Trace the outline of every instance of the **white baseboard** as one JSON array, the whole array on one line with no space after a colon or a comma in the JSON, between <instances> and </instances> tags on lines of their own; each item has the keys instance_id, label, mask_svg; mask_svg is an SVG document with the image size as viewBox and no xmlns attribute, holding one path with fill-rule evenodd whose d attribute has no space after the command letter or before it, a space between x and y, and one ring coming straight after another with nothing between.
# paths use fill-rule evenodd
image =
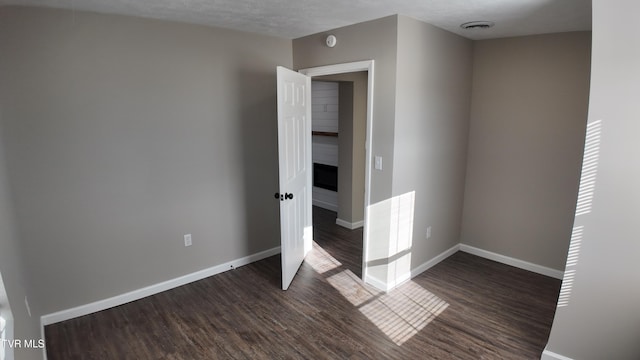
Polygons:
<instances>
[{"instance_id":1,"label":"white baseboard","mask_svg":"<svg viewBox=\"0 0 640 360\"><path fill-rule=\"evenodd\" d=\"M386 292L389 291L388 287L386 283L376 278L369 275L368 274L365 278L365 283L371 285L379 290Z\"/></svg>"},{"instance_id":2,"label":"white baseboard","mask_svg":"<svg viewBox=\"0 0 640 360\"><path fill-rule=\"evenodd\" d=\"M395 281L390 282L386 282L368 275L364 281L380 290L387 292L398 286L404 282L419 275L425 271L441 262L458 251L463 251L481 257L544 275L559 279L563 279L563 272L521 260L462 244L456 244L433 258L411 270L411 272L398 277ZM559 359L566 360L565 358L557 358Z\"/></svg>"},{"instance_id":3,"label":"white baseboard","mask_svg":"<svg viewBox=\"0 0 640 360\"><path fill-rule=\"evenodd\" d=\"M331 211L337 212L338 210L338 206L334 204L332 204L322 201L314 199L312 201L313 206L317 206Z\"/></svg>"},{"instance_id":4,"label":"white baseboard","mask_svg":"<svg viewBox=\"0 0 640 360\"><path fill-rule=\"evenodd\" d=\"M408 272L399 276L388 284L388 288L387 291L389 291L408 281L412 278L411 273L412 272Z\"/></svg>"},{"instance_id":5,"label":"white baseboard","mask_svg":"<svg viewBox=\"0 0 640 360\"><path fill-rule=\"evenodd\" d=\"M546 349L542 352L541 360L573 360L573 359L550 351Z\"/></svg>"},{"instance_id":6,"label":"white baseboard","mask_svg":"<svg viewBox=\"0 0 640 360\"><path fill-rule=\"evenodd\" d=\"M411 278L413 278L439 263L455 253L460 250L460 244L456 244L433 258L411 270Z\"/></svg>"},{"instance_id":7,"label":"white baseboard","mask_svg":"<svg viewBox=\"0 0 640 360\"><path fill-rule=\"evenodd\" d=\"M460 244L460 250L465 252L491 260L512 266L540 274L558 279L563 279L564 272L562 271L546 267L496 253L463 244Z\"/></svg>"},{"instance_id":8,"label":"white baseboard","mask_svg":"<svg viewBox=\"0 0 640 360\"><path fill-rule=\"evenodd\" d=\"M393 281L386 283L376 278L369 276L366 277L365 282L383 291L388 292L405 282L417 276L455 253L459 250L460 245L456 244L433 258L413 269L411 271L400 276Z\"/></svg>"},{"instance_id":9,"label":"white baseboard","mask_svg":"<svg viewBox=\"0 0 640 360\"><path fill-rule=\"evenodd\" d=\"M338 218L336 220L336 224L338 225L346 228L352 230L363 227L364 225L364 220L352 223Z\"/></svg>"},{"instance_id":10,"label":"white baseboard","mask_svg":"<svg viewBox=\"0 0 640 360\"><path fill-rule=\"evenodd\" d=\"M388 292L392 290L403 283L411 279L411 273L406 273L399 277L394 281L388 282L388 283L373 277L369 276L366 277L365 282L366 283L373 286L379 290L384 292Z\"/></svg>"},{"instance_id":11,"label":"white baseboard","mask_svg":"<svg viewBox=\"0 0 640 360\"><path fill-rule=\"evenodd\" d=\"M196 281L245 265L249 264L280 253L280 246L267 250L205 269L176 278L119 295L87 304L41 316L41 323L43 327L55 323L86 315L124 304L168 290Z\"/></svg>"}]
</instances>

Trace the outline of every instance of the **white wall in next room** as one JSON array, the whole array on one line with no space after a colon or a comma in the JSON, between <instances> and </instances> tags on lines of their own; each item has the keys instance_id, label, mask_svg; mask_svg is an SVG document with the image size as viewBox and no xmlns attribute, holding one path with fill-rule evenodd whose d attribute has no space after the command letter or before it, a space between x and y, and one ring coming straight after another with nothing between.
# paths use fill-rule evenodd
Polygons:
<instances>
[{"instance_id":1,"label":"white wall in next room","mask_svg":"<svg viewBox=\"0 0 640 360\"><path fill-rule=\"evenodd\" d=\"M338 106L339 84L335 82L312 81L312 131L338 133ZM312 145L312 158L313 162L327 165L338 166L338 138L325 136L313 136ZM337 211L338 205L338 199L337 192L315 187L313 187L313 201L314 205L331 210Z\"/></svg>"}]
</instances>

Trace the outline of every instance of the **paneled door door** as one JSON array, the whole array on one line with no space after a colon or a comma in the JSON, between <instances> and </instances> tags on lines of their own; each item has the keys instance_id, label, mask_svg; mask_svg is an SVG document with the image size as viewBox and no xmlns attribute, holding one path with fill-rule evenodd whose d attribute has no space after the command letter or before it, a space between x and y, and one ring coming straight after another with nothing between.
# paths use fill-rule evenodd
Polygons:
<instances>
[{"instance_id":1,"label":"paneled door door","mask_svg":"<svg viewBox=\"0 0 640 360\"><path fill-rule=\"evenodd\" d=\"M307 254L311 249L313 232L312 223L312 207L311 188L312 180L311 157L311 78L283 67L277 67L278 137L279 161L279 192L275 195L280 201L282 272L282 290L287 290Z\"/></svg>"}]
</instances>

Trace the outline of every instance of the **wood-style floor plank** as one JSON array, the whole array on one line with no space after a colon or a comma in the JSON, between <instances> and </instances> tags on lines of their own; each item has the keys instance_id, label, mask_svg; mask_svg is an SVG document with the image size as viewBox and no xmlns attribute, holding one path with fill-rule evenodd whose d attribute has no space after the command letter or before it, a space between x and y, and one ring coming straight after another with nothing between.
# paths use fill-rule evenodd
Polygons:
<instances>
[{"instance_id":1,"label":"wood-style floor plank","mask_svg":"<svg viewBox=\"0 0 640 360\"><path fill-rule=\"evenodd\" d=\"M459 252L388 294L383 294L359 281L362 263L362 230L348 230L335 225L335 213L314 207L315 238L317 243L287 292L280 289L280 257L276 256L134 302L93 314L47 326L45 332L49 359L425 359L539 359L548 338L561 281Z\"/></svg>"}]
</instances>

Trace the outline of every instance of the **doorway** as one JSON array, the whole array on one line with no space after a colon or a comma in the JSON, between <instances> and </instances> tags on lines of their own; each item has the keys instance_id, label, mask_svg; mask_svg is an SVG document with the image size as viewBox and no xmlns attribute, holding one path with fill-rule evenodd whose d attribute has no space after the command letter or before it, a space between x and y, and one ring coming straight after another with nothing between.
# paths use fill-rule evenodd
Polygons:
<instances>
[{"instance_id":1,"label":"doorway","mask_svg":"<svg viewBox=\"0 0 640 360\"><path fill-rule=\"evenodd\" d=\"M350 191L344 191L343 195L349 195L350 201L344 200L340 203L350 204L341 210L338 205L336 215L327 212L328 210L314 207L313 212L314 221L318 221L329 226L330 219L335 216L335 221L342 229L334 227L336 231L333 235L347 233L352 246L354 242L353 236L361 238L361 247L348 246L341 249L353 252L359 250L361 254L349 254L348 259L361 259L359 270L353 265L355 272L366 282L367 276L368 242L367 223L368 207L370 202L371 154L371 136L373 88L373 60L365 61L325 66L300 70L299 72L310 77L314 80L332 81L345 84L345 89L353 89L354 85L353 77L360 77L365 80L366 96L364 123L360 130L345 131L341 139L342 131L338 131L337 141L343 141L338 145L348 144L348 139L361 139L362 145L360 149L360 165L353 165L353 160L359 156L353 153L348 157L349 161L343 164L343 176L337 175L343 178L351 178L343 184L350 184ZM345 176L345 170L349 172L351 176ZM361 175L356 175L354 183L353 173ZM346 239L342 235L336 237ZM338 184L338 194L341 188ZM359 211L362 217L357 217ZM356 190L352 191L355 183ZM357 148L352 145L352 149ZM317 239L321 241L321 236Z\"/></svg>"},{"instance_id":2,"label":"doorway","mask_svg":"<svg viewBox=\"0 0 640 360\"><path fill-rule=\"evenodd\" d=\"M312 191L314 239L316 243L340 262L344 264L358 277L362 277L363 229L364 219L365 147L367 101L367 72L362 71L333 75L320 76L312 78L312 141L313 187Z\"/></svg>"}]
</instances>

